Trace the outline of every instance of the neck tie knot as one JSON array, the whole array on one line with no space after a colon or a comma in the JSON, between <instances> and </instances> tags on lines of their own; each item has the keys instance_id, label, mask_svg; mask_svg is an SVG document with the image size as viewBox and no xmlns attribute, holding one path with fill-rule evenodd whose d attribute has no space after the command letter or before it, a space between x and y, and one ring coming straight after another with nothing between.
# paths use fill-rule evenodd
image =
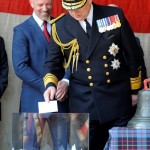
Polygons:
<instances>
[{"instance_id":1,"label":"neck tie knot","mask_svg":"<svg viewBox=\"0 0 150 150\"><path fill-rule=\"evenodd\" d=\"M48 31L47 30L47 21L44 21L43 24L44 27L43 32L48 42L50 41L50 35Z\"/></svg>"}]
</instances>

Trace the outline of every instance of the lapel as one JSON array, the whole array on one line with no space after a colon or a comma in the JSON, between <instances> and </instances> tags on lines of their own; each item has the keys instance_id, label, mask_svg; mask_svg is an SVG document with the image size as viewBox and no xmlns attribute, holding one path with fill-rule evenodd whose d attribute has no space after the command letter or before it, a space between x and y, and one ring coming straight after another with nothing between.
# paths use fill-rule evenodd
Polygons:
<instances>
[{"instance_id":1,"label":"lapel","mask_svg":"<svg viewBox=\"0 0 150 150\"><path fill-rule=\"evenodd\" d=\"M77 20L73 19L72 23L73 21L72 30L75 37L76 39L77 37L77 40L82 42L83 40L83 42L88 41L89 41L89 39L86 33L83 29L80 24Z\"/></svg>"},{"instance_id":2,"label":"lapel","mask_svg":"<svg viewBox=\"0 0 150 150\"><path fill-rule=\"evenodd\" d=\"M102 35L98 30L98 29L96 21L97 20L101 18L102 18L102 14L99 9L97 11L95 4L93 4L93 18L92 29L91 38L89 44L87 53L86 58L87 60L93 51L98 42L100 42L100 40L99 40Z\"/></svg>"},{"instance_id":3,"label":"lapel","mask_svg":"<svg viewBox=\"0 0 150 150\"><path fill-rule=\"evenodd\" d=\"M88 44L86 43L89 43L89 39L86 33L83 29L78 21L72 18L71 17L72 21L69 21L70 23L68 23L68 27L69 25L70 24L71 29L74 36L78 41L80 43L79 47L80 51L80 59L84 60L86 59L85 50L87 51L88 47Z\"/></svg>"},{"instance_id":4,"label":"lapel","mask_svg":"<svg viewBox=\"0 0 150 150\"><path fill-rule=\"evenodd\" d=\"M32 16L29 18L29 27L31 27L33 32L34 32L34 36L39 38L39 42L43 43L43 45L48 45L48 42L45 37L41 29L37 23Z\"/></svg>"}]
</instances>

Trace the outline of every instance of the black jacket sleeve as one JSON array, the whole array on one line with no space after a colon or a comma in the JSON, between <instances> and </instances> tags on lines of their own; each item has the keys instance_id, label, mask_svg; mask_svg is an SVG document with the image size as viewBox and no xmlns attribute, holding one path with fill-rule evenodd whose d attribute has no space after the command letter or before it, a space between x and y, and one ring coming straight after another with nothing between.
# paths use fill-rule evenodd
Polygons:
<instances>
[{"instance_id":1,"label":"black jacket sleeve","mask_svg":"<svg viewBox=\"0 0 150 150\"><path fill-rule=\"evenodd\" d=\"M4 40L1 36L0 39L0 98L1 98L8 84L8 61L6 52L5 47Z\"/></svg>"}]
</instances>

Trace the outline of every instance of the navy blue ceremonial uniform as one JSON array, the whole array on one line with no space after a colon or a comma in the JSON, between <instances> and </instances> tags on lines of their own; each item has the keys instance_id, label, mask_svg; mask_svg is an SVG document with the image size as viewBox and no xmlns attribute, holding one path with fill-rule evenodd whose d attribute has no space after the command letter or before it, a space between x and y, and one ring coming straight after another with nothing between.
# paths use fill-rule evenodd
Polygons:
<instances>
[{"instance_id":1,"label":"navy blue ceremonial uniform","mask_svg":"<svg viewBox=\"0 0 150 150\"><path fill-rule=\"evenodd\" d=\"M52 37L49 45L46 62L44 68L44 83L47 88L53 85L57 86L57 83L59 78L59 74L63 68L70 67L70 71L69 102L71 112L86 113L90 113L90 150L94 150L103 149L105 143L108 137L108 129L114 126L125 126L130 118L132 107L131 94L137 94L141 87L141 58L140 51L133 32L121 9L119 8L104 6L99 6L93 3L93 18L92 29L90 38L80 25L80 23L68 14L64 15L63 17L59 17L53 22L52 29ZM110 27L113 23L111 16L114 18L119 20L121 26L114 27L110 29L105 30L103 25L101 29L99 26L98 21L106 21L102 18L110 19L110 25L104 24ZM71 6L67 0L63 3L67 7ZM81 4L86 1L80 1Z\"/></svg>"},{"instance_id":2,"label":"navy blue ceremonial uniform","mask_svg":"<svg viewBox=\"0 0 150 150\"><path fill-rule=\"evenodd\" d=\"M119 117L127 113L131 110L131 94L137 94L139 87L131 89L131 85L130 80L139 78L140 58L137 42L136 41L133 32L128 23L121 9L117 8L110 7L104 6L100 6L93 4L94 11L93 14L93 20L91 38L90 40L87 35L80 25L79 22L74 19L68 14L59 19L55 22L57 35L62 43L68 43L76 38L79 46L79 58L77 66L77 71L75 67L72 74L71 72L69 92L70 100L69 98L71 112L80 112L78 113L86 112L90 113L91 120L95 120L99 119L100 122L103 123L108 121ZM54 32L50 43L47 56L47 60L45 64L45 76L50 73L51 74L58 78L59 76L59 69L63 69L63 64L64 58L68 61L71 54L71 47L66 48L62 53L61 48L56 42L54 38L55 34ZM96 21L97 20L111 16L118 14L121 23L121 27L106 32L100 33L97 26ZM114 43L120 48L118 52L115 57L109 53L110 46ZM113 69L112 62L114 59L119 60L121 66L117 69ZM54 82L45 78L45 82L47 87ZM72 68L73 57L70 66ZM129 60L127 65L126 60Z\"/></svg>"}]
</instances>

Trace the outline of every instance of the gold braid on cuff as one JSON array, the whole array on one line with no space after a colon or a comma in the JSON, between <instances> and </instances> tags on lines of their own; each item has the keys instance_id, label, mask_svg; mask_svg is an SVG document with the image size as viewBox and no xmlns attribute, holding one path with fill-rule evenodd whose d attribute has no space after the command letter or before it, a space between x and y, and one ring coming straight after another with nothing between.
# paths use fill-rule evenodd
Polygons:
<instances>
[{"instance_id":1,"label":"gold braid on cuff","mask_svg":"<svg viewBox=\"0 0 150 150\"><path fill-rule=\"evenodd\" d=\"M47 85L47 84L51 82L52 83L56 85L57 87L58 81L58 80L56 76L50 73L47 73L44 78L43 77L45 88Z\"/></svg>"},{"instance_id":2,"label":"gold braid on cuff","mask_svg":"<svg viewBox=\"0 0 150 150\"><path fill-rule=\"evenodd\" d=\"M139 76L134 78L130 78L131 87L131 91L132 90L140 89L142 84L141 81L142 83L141 78L141 70L139 73Z\"/></svg>"}]
</instances>

